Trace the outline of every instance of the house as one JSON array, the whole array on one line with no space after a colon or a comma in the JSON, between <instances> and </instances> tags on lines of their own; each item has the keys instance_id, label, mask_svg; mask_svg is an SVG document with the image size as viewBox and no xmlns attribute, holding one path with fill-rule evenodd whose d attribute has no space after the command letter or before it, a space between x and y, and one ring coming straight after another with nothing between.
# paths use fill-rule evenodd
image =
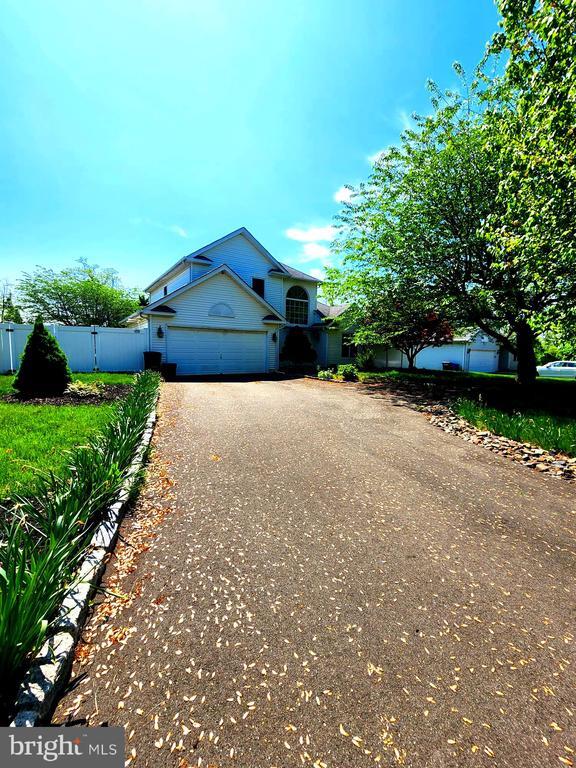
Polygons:
<instances>
[{"instance_id":1,"label":"house","mask_svg":"<svg viewBox=\"0 0 576 768\"><path fill-rule=\"evenodd\" d=\"M292 328L300 328L307 336L320 360L323 343L322 317L317 311L317 279L278 261L246 228L242 227L186 256L168 269L145 289L150 295L149 305L126 319L128 325L148 333L148 349L162 353L163 362L177 363L178 374L191 375L247 373L259 373L277 370L280 365L280 353L287 335Z\"/></svg>"},{"instance_id":2,"label":"house","mask_svg":"<svg viewBox=\"0 0 576 768\"><path fill-rule=\"evenodd\" d=\"M455 335L452 342L436 347L428 347L416 355L415 364L418 369L442 370L445 363L449 363L459 370L479 372L513 371L517 366L516 356L500 346L497 341L479 329L472 329L467 332ZM352 340L352 331L345 328L344 324L330 328L331 321L345 313L347 306L327 307L319 304L325 314L327 326L327 356L328 364L341 364L352 362L358 351ZM375 369L408 368L408 360L400 350L377 344L372 351Z\"/></svg>"},{"instance_id":3,"label":"house","mask_svg":"<svg viewBox=\"0 0 576 768\"><path fill-rule=\"evenodd\" d=\"M421 369L436 370L441 370L444 363L450 363L465 371L486 372L508 371L516 369L516 361L514 356L505 350L491 337L479 329L473 329L468 332L455 335L451 343L425 349L416 355L416 367ZM374 354L375 367L381 367L406 368L407 364L406 357L398 350L376 347Z\"/></svg>"},{"instance_id":4,"label":"house","mask_svg":"<svg viewBox=\"0 0 576 768\"><path fill-rule=\"evenodd\" d=\"M127 325L145 335L147 349L161 353L163 362L176 363L178 373L184 375L200 375L271 372L280 368L281 353L288 335L297 331L306 336L320 366L333 365L353 361L357 352L350 335L338 322L347 309L346 305L330 306L317 300L318 279L277 260L246 228L242 227L184 257L153 281L146 289L150 296L149 305L126 319ZM463 370L494 371L511 367L494 341L478 331L455 339L452 344L424 350L416 357L419 368L441 368L444 361L458 363ZM399 351L377 346L374 354L377 367L406 367L406 361Z\"/></svg>"}]
</instances>

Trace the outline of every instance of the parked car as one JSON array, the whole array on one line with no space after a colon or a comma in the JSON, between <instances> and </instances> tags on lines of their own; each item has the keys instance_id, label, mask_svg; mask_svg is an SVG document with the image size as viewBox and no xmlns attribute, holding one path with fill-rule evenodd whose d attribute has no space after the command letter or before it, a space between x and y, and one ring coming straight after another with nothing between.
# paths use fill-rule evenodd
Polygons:
<instances>
[{"instance_id":1,"label":"parked car","mask_svg":"<svg viewBox=\"0 0 576 768\"><path fill-rule=\"evenodd\" d=\"M554 377L571 378L576 379L576 361L554 361L537 367L538 374L543 377Z\"/></svg>"}]
</instances>

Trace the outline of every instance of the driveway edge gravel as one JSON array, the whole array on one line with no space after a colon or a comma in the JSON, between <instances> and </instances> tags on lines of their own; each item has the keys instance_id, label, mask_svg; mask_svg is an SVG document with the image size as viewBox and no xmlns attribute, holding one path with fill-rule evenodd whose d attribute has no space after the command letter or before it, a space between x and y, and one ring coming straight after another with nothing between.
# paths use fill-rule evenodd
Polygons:
<instances>
[{"instance_id":1,"label":"driveway edge gravel","mask_svg":"<svg viewBox=\"0 0 576 768\"><path fill-rule=\"evenodd\" d=\"M101 522L95 530L89 545L89 551L78 571L78 579L67 592L59 610L54 634L49 637L29 667L20 686L16 701L16 712L10 727L34 727L47 715L66 681L72 665L75 648L93 596L106 566L108 555L115 547L126 506L140 470L146 464L146 453L152 437L157 417L155 404L149 415L139 446L129 468L116 502L109 506Z\"/></svg>"}]
</instances>

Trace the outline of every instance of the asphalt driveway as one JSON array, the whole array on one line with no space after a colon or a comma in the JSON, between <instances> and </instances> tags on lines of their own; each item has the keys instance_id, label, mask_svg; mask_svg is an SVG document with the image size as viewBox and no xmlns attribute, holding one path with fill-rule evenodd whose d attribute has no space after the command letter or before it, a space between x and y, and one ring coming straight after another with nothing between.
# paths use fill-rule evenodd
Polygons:
<instances>
[{"instance_id":1,"label":"asphalt driveway","mask_svg":"<svg viewBox=\"0 0 576 768\"><path fill-rule=\"evenodd\" d=\"M132 597L106 622L100 609L87 629L92 645L80 651L75 689L64 698L53 720L127 725L129 761L137 766L201 766L354 768L364 766L511 766L525 768L576 764L574 628L576 498L573 485L545 477L431 426L421 414L353 387L303 380L293 381L176 383L164 385L154 461L139 511L124 527L125 538L139 529L159 490L158 475L170 475L169 494L149 547L120 578L110 565L107 580Z\"/></svg>"}]
</instances>

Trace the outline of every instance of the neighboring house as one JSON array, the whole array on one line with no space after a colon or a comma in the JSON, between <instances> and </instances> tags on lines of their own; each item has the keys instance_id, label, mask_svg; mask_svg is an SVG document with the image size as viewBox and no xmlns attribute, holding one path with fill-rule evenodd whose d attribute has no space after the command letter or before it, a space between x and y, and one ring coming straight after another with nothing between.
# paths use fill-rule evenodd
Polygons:
<instances>
[{"instance_id":1,"label":"neighboring house","mask_svg":"<svg viewBox=\"0 0 576 768\"><path fill-rule=\"evenodd\" d=\"M500 346L494 339L478 329L474 329L469 332L456 335L451 343L435 347L428 347L416 355L415 366L420 369L442 370L444 363L455 364L460 370L479 372L492 372L516 370L517 364L515 356ZM352 340L352 330L340 330L328 328L328 339L327 343L329 364L339 364L350 362L356 355L357 349ZM408 360L400 350L379 345L372 350L375 368L408 368ZM343 316L347 306L326 307L330 312L325 317L332 318Z\"/></svg>"},{"instance_id":2,"label":"neighboring house","mask_svg":"<svg viewBox=\"0 0 576 768\"><path fill-rule=\"evenodd\" d=\"M451 343L436 347L428 347L416 355L416 367L422 369L441 370L444 363L456 364L461 370L479 372L490 372L514 370L516 366L516 361L513 355L504 349L491 337L478 329L465 334L456 335ZM400 351L377 346L374 356L376 367L383 367L405 368L408 364L406 358Z\"/></svg>"},{"instance_id":3,"label":"neighboring house","mask_svg":"<svg viewBox=\"0 0 576 768\"><path fill-rule=\"evenodd\" d=\"M322 366L348 362L354 359L356 350L349 333L336 323L348 306L329 306L317 300L318 279L276 260L253 236L246 228L241 228L186 256L171 267L145 289L150 295L149 305L126 319L127 325L147 335L147 349L161 353L163 362L176 363L179 375L198 375L269 372L280 368L280 354L287 335L292 328L300 328L307 336L316 353L318 364ZM456 339L452 345L422 351L417 358L418 367L441 368L443 361L458 362L465 370L496 370L502 367L503 359L494 342L484 340L477 334L469 338ZM375 361L379 367L404 367L399 351L376 348Z\"/></svg>"}]
</instances>

